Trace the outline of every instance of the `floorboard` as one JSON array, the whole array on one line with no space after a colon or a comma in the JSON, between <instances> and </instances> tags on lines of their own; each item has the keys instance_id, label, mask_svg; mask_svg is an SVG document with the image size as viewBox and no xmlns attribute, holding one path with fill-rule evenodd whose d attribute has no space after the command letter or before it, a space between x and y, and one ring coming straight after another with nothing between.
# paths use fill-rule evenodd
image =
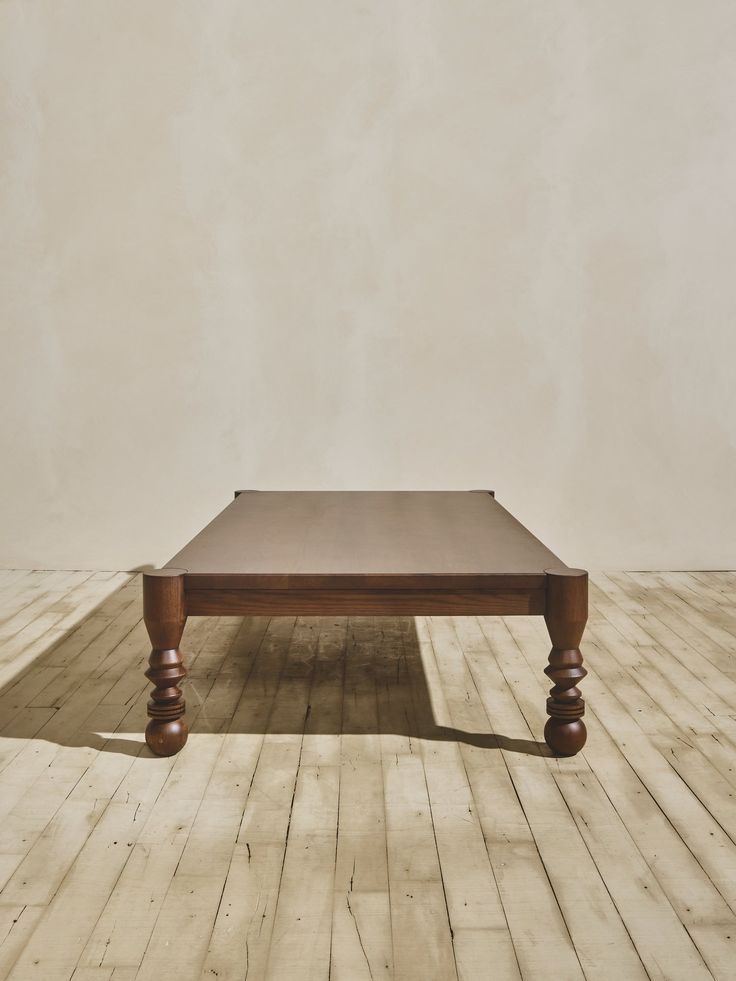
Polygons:
<instances>
[{"instance_id":1,"label":"floorboard","mask_svg":"<svg viewBox=\"0 0 736 981\"><path fill-rule=\"evenodd\" d=\"M575 759L554 759L543 744L548 638L540 617L193 618L184 634L190 739L179 757L156 760L145 746L148 641L141 617L139 577L128 573L4 570L0 572L0 981L138 981L174 977L179 981L515 981L531 979L736 979L736 572L599 573L592 576L590 618L583 645L589 742Z\"/></svg>"}]
</instances>

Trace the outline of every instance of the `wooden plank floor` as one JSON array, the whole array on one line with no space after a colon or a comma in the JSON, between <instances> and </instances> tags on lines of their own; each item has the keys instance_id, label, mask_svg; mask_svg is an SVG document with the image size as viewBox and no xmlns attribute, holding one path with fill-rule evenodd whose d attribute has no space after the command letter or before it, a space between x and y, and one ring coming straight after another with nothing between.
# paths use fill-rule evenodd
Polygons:
<instances>
[{"instance_id":1,"label":"wooden plank floor","mask_svg":"<svg viewBox=\"0 0 736 981\"><path fill-rule=\"evenodd\" d=\"M188 981L364 981L486 981L490 979L736 979L736 573L615 573L592 576L591 615L585 641L588 745L574 760L550 759L542 743L548 640L541 618L196 618L184 633L190 742L176 759L154 759L142 741L148 687L143 672L148 653L137 578L125 573L0 571L0 979L19 981Z\"/></svg>"}]
</instances>

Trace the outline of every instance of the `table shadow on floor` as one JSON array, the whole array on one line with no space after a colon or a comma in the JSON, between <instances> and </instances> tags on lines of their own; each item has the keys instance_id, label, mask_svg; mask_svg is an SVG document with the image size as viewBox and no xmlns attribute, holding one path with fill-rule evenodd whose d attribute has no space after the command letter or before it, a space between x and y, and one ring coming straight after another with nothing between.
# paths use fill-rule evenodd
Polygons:
<instances>
[{"instance_id":1,"label":"table shadow on floor","mask_svg":"<svg viewBox=\"0 0 736 981\"><path fill-rule=\"evenodd\" d=\"M464 744L482 749L551 756L546 743L491 731L471 731L438 722L427 681L415 620L411 617L298 618L272 619L255 649L245 641L254 634L254 618L246 619L238 626L230 619L231 631L221 650L212 641L217 621L190 620L181 646L190 674L184 688L192 734L211 732L329 735L391 735ZM47 740L71 747L86 746L103 752L148 755L142 736L147 720L145 707L150 686L143 674L150 648L140 617L140 596L134 583L111 595L70 630L44 649L41 641L39 654L0 689L0 737ZM443 651L435 652L441 664Z\"/></svg>"}]
</instances>

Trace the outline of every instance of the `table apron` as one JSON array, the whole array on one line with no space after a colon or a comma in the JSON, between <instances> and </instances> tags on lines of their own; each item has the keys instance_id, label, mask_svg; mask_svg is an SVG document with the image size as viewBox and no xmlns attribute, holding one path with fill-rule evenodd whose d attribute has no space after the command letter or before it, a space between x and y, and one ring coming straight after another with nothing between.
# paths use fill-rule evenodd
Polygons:
<instances>
[{"instance_id":1,"label":"table apron","mask_svg":"<svg viewBox=\"0 0 736 981\"><path fill-rule=\"evenodd\" d=\"M511 590L367 589L337 589L265 590L242 588L186 588L185 593L186 614L191 616L268 615L460 615L542 615L545 611L545 590L523 588Z\"/></svg>"}]
</instances>

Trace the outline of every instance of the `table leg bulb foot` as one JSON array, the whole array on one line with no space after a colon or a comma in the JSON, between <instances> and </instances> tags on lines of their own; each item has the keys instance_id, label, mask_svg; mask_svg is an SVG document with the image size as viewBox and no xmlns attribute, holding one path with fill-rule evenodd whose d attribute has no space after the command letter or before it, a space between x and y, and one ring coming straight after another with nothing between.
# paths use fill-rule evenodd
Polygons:
<instances>
[{"instance_id":1,"label":"table leg bulb foot","mask_svg":"<svg viewBox=\"0 0 736 981\"><path fill-rule=\"evenodd\" d=\"M547 744L557 756L572 756L578 753L585 745L587 734L584 722L580 719L569 721L549 717L544 730L544 737Z\"/></svg>"},{"instance_id":2,"label":"table leg bulb foot","mask_svg":"<svg viewBox=\"0 0 736 981\"><path fill-rule=\"evenodd\" d=\"M180 751L186 743L188 735L188 727L183 718L171 720L161 720L151 719L147 726L145 734L146 742L155 755L167 757L174 755Z\"/></svg>"}]
</instances>

